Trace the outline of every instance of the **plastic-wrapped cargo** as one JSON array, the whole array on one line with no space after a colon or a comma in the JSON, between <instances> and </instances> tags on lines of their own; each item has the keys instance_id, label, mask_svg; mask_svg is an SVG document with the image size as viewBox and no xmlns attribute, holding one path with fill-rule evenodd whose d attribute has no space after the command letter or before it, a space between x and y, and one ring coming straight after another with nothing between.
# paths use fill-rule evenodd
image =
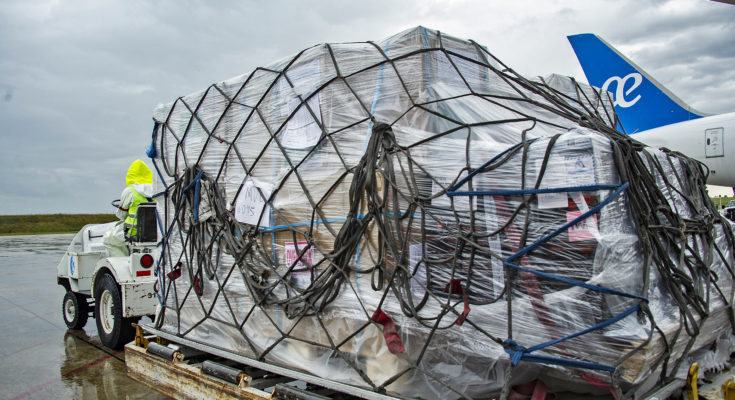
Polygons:
<instances>
[{"instance_id":1,"label":"plastic-wrapped cargo","mask_svg":"<svg viewBox=\"0 0 735 400\"><path fill-rule=\"evenodd\" d=\"M507 395L516 384L539 379L554 390L627 396L642 392L673 374L686 355L731 332L733 237L706 195L701 165L681 155L647 148L612 129L618 123L608 97L565 76L528 80L512 71L479 45L418 26L378 42L317 45L276 63L157 107L151 155L158 172L159 210L165 234L157 287L161 308L155 327L195 343L375 391L406 397L446 399Z\"/></svg>"}]
</instances>

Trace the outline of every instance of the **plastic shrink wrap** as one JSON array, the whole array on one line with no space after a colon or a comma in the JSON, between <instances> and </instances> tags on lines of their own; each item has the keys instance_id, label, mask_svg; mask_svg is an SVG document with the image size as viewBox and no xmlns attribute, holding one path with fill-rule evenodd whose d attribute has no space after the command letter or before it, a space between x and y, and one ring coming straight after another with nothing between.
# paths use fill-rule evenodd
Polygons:
<instances>
[{"instance_id":1,"label":"plastic shrink wrap","mask_svg":"<svg viewBox=\"0 0 735 400\"><path fill-rule=\"evenodd\" d=\"M555 390L629 395L661 381L676 370L684 356L731 331L732 271L732 236L705 194L701 167L681 155L646 148L614 131L616 120L608 97L565 76L528 80L511 71L480 45L419 27L377 42L318 45L266 67L220 83L157 108L151 154L158 173L159 211L165 232L157 293L165 307L157 322L159 329L196 342L358 386L401 396L439 399L494 396L513 385L539 378Z\"/></svg>"}]
</instances>

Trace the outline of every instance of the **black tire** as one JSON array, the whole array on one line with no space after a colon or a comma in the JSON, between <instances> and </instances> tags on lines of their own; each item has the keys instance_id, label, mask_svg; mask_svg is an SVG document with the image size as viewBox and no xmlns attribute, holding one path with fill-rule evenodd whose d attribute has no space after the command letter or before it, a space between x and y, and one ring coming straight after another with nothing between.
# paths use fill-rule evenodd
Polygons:
<instances>
[{"instance_id":1,"label":"black tire","mask_svg":"<svg viewBox=\"0 0 735 400\"><path fill-rule=\"evenodd\" d=\"M111 349L119 349L134 338L135 331L131 324L139 319L137 318L122 318L122 301L120 289L112 276L106 273L97 279L95 286L95 316L98 333L102 344Z\"/></svg>"},{"instance_id":2,"label":"black tire","mask_svg":"<svg viewBox=\"0 0 735 400\"><path fill-rule=\"evenodd\" d=\"M67 291L62 302L62 315L66 326L70 329L81 329L86 325L88 318L89 308L86 297L71 291Z\"/></svg>"}]
</instances>

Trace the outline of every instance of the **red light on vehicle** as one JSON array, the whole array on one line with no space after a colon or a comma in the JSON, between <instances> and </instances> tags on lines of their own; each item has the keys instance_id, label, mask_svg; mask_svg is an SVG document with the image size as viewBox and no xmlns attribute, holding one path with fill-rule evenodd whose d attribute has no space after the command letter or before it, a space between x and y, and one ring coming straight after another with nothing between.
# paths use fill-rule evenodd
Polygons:
<instances>
[{"instance_id":1,"label":"red light on vehicle","mask_svg":"<svg viewBox=\"0 0 735 400\"><path fill-rule=\"evenodd\" d=\"M149 254L144 254L140 259L140 265L144 268L148 268L152 266L154 261L153 257Z\"/></svg>"},{"instance_id":2,"label":"red light on vehicle","mask_svg":"<svg viewBox=\"0 0 735 400\"><path fill-rule=\"evenodd\" d=\"M144 276L149 276L151 275L151 271L150 270L146 270L144 271L136 271L136 275L137 277Z\"/></svg>"}]
</instances>

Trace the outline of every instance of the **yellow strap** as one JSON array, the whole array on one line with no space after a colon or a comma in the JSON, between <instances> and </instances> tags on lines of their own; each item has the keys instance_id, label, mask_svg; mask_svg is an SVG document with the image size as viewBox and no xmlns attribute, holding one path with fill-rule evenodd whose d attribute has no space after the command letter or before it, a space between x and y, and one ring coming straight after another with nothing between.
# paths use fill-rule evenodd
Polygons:
<instances>
[{"instance_id":1,"label":"yellow strap","mask_svg":"<svg viewBox=\"0 0 735 400\"><path fill-rule=\"evenodd\" d=\"M686 381L687 396L688 400L699 400L697 383L698 379L699 365L696 361L690 366Z\"/></svg>"},{"instance_id":2,"label":"yellow strap","mask_svg":"<svg viewBox=\"0 0 735 400\"><path fill-rule=\"evenodd\" d=\"M722 398L725 400L735 400L735 376L732 376L722 384Z\"/></svg>"}]
</instances>

